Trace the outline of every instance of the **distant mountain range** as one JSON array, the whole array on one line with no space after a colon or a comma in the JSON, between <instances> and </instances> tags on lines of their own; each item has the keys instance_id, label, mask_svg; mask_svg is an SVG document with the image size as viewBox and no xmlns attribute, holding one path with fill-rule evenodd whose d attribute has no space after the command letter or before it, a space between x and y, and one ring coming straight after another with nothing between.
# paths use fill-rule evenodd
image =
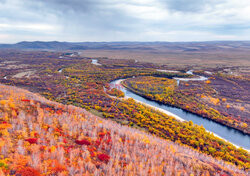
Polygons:
<instances>
[{"instance_id":1,"label":"distant mountain range","mask_svg":"<svg viewBox=\"0 0 250 176\"><path fill-rule=\"evenodd\" d=\"M49 41L51 42L36 41L32 42L25 41L14 44L0 44L0 49L8 49L41 50L157 50L166 49L183 51L190 52L200 51L223 50L250 50L250 41L220 41L198 42L67 42Z\"/></svg>"}]
</instances>

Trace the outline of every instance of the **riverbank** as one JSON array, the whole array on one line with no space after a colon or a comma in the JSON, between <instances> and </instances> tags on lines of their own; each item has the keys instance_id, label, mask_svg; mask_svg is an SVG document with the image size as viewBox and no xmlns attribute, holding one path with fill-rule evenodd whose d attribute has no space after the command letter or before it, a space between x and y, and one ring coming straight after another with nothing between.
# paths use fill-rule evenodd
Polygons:
<instances>
[{"instance_id":1,"label":"riverbank","mask_svg":"<svg viewBox=\"0 0 250 176\"><path fill-rule=\"evenodd\" d=\"M151 108L164 113L175 118L176 119L180 121L185 121L185 120L178 116L168 111L154 106L150 105L138 100L135 100L135 101ZM117 84L119 84L123 85L122 81L126 79L124 79L122 80L117 81ZM124 99L127 99L131 97L125 96ZM117 98L116 97L108 95L113 98ZM122 99L121 97L120 99Z\"/></svg>"},{"instance_id":2,"label":"riverbank","mask_svg":"<svg viewBox=\"0 0 250 176\"><path fill-rule=\"evenodd\" d=\"M175 117L178 116L176 119L183 119L187 121L193 121L193 123L199 125L203 125L203 126L207 131L212 133L219 138L225 140L223 141L227 141L233 145L237 147L242 147L248 151L249 152L250 147L247 141L249 141L249 135L243 134L243 133L239 131L223 125L206 118L201 117L174 107L168 107L166 108L167 105L162 105L155 102L156 103L149 103L154 101L150 100L147 100L143 97L128 89L124 88L124 90L121 91L125 92L126 99L127 98L132 98L138 102L143 104L146 105L157 107L162 110L163 113L167 111L173 114L175 114ZM111 83L118 85L123 83L121 82L125 80L126 79L122 79L114 81ZM171 116L169 113L168 114Z\"/></svg>"},{"instance_id":3,"label":"riverbank","mask_svg":"<svg viewBox=\"0 0 250 176\"><path fill-rule=\"evenodd\" d=\"M213 121L222 125L226 126L230 128L232 128L241 132L244 134L249 135L248 131L245 130L234 124L232 124L228 123L227 119L224 119L227 117L225 117L220 114L217 114L220 116L212 116L211 118L211 114L202 113L204 112L199 110L204 110L202 109L197 109L200 111L194 111L191 107L191 105L189 108L189 104L186 103L186 104L179 103L179 104L175 102L175 104L171 104L167 102L162 100L163 101L159 101L154 97L148 96L137 90L129 86L124 82L121 84L128 89L136 94L140 95L141 96L146 99L157 102L157 103L167 105L169 106L178 108L183 110L189 113L196 114L194 115L200 116L203 118L205 118ZM221 118L218 117L222 116ZM230 120L229 118L228 120ZM215 118L216 117L218 118ZM222 118L223 117L223 120Z\"/></svg>"},{"instance_id":4,"label":"riverbank","mask_svg":"<svg viewBox=\"0 0 250 176\"><path fill-rule=\"evenodd\" d=\"M176 119L182 122L187 121L178 116L168 111L164 110L160 108L155 107L151 105L150 105L138 100L134 100L138 103L142 104L155 110L160 112L165 113L165 114L175 118ZM215 136L230 143L236 147L239 148L241 148L243 147L240 147L240 146L233 143L229 141L214 133L208 130L205 130L210 133L211 133ZM244 149L245 150L249 152L250 152L250 149L243 148ZM131 98L129 97L123 97L127 99L127 98Z\"/></svg>"}]
</instances>

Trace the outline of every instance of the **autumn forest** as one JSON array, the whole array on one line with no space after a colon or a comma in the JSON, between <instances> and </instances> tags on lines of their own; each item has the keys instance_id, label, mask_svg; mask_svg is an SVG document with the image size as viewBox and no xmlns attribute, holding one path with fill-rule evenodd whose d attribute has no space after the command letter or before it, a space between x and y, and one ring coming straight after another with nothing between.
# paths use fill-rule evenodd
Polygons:
<instances>
[{"instance_id":1,"label":"autumn forest","mask_svg":"<svg viewBox=\"0 0 250 176\"><path fill-rule=\"evenodd\" d=\"M18 175L22 176L43 175L133 175L176 175L180 176L209 175L227 176L248 175L250 171L250 158L249 151L233 144L208 131L202 126L196 124L191 121L182 121L170 115L127 97L120 87L125 88L138 95L153 101L178 108L238 131L244 135L250 135L249 102L249 76L244 74L236 75L228 74L227 68L218 68L209 70L199 69L194 70L192 74L188 73L189 68L170 68L166 65L146 62L139 62L133 59L112 59L104 57L94 58L81 56L77 53L65 52L5 50L0 50L0 158L0 175ZM113 85L109 83L120 78L124 80L118 85ZM200 81L195 81L195 77L206 77L207 79ZM182 81L188 79L192 81Z\"/></svg>"}]
</instances>

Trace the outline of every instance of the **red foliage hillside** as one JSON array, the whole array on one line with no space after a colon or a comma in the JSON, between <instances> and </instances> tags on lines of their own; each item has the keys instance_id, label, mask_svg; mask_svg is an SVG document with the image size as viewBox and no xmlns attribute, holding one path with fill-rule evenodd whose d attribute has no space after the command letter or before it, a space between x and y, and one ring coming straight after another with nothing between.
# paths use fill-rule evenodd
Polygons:
<instances>
[{"instance_id":1,"label":"red foliage hillside","mask_svg":"<svg viewBox=\"0 0 250 176\"><path fill-rule=\"evenodd\" d=\"M72 106L67 106L49 101L39 96L24 90L6 86L0 85L0 175L19 175L23 176L54 175L70 175L74 176L91 175L178 175L238 175L247 175L246 171L242 171L232 165L228 165L222 161L200 153L189 148L153 136L143 132L126 126L122 126L114 122L102 119L93 115L85 110Z\"/></svg>"}]
</instances>

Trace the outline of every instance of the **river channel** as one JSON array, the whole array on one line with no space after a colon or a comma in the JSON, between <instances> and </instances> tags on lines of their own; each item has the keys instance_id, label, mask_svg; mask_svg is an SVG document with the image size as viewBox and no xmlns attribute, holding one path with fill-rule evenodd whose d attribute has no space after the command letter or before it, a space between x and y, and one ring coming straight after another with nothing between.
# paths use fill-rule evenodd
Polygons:
<instances>
[{"instance_id":1,"label":"river channel","mask_svg":"<svg viewBox=\"0 0 250 176\"><path fill-rule=\"evenodd\" d=\"M145 98L139 95L120 85L120 82L124 80L125 79L121 79L113 81L110 84L117 87L122 91L124 92L126 97L131 98L138 101L156 108L159 110L163 110L163 111L172 113L174 116L178 116L179 118L187 121L191 121L195 124L199 125L203 125L203 126L206 130L211 132L215 135L222 138L231 143L237 146L243 147L245 149L250 150L250 136L241 132L240 131L226 126L198 115L182 110L182 109L163 104Z\"/></svg>"}]
</instances>

